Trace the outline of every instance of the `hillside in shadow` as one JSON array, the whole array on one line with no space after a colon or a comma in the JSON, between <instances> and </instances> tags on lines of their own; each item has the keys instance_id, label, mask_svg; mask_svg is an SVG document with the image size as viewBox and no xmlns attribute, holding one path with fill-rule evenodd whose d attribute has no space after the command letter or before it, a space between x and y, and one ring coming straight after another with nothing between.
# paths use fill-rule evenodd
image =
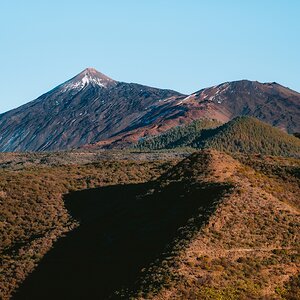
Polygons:
<instances>
[{"instance_id":1,"label":"hillside in shadow","mask_svg":"<svg viewBox=\"0 0 300 300\"><path fill-rule=\"evenodd\" d=\"M65 204L71 215L79 221L81 225L66 236L55 243L53 249L48 252L35 270L23 283L12 299L105 299L118 298L115 292L122 289L133 289L139 278L141 269L148 266L152 262L166 254L167 250L178 236L179 228L185 226L190 219L199 215L199 210L206 211L193 227L200 228L202 224L214 210L217 201L228 187L221 184L210 185L192 184L188 187L180 182L171 182L164 187L153 183L125 185L118 185L80 191L65 195Z\"/></svg>"}]
</instances>

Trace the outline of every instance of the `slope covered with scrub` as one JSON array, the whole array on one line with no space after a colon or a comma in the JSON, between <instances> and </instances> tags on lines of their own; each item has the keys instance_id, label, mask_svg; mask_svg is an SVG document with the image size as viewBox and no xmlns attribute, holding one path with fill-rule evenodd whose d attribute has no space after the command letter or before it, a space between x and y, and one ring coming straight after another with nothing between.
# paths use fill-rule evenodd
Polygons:
<instances>
[{"instance_id":1,"label":"slope covered with scrub","mask_svg":"<svg viewBox=\"0 0 300 300\"><path fill-rule=\"evenodd\" d=\"M246 153L259 153L265 155L300 157L300 140L295 137L252 117L238 117L223 125L216 128L198 127L196 123L171 131L171 130L159 136L142 141L137 144L136 148L143 150L148 149L160 149L164 148L168 149L178 147L213 148L222 151L233 153L239 152ZM177 134L178 138L173 138L172 143L165 143L166 137L173 136Z\"/></svg>"},{"instance_id":2,"label":"slope covered with scrub","mask_svg":"<svg viewBox=\"0 0 300 300\"><path fill-rule=\"evenodd\" d=\"M174 251L149 267L140 281L140 285L136 297L140 299L271 299L293 299L299 292L298 277L300 269L299 236L300 223L299 202L299 161L283 160L279 165L278 171L271 174L274 161L270 158L261 166L263 162L252 156L252 164L247 157L248 166L242 164L228 155L214 151L203 151L194 154L172 169L162 181L162 187L178 180L182 184L193 181L206 186L215 186L220 185L232 187L218 200L216 208L206 222L199 226L199 215L191 219L183 231L190 238L184 247L178 247L175 241L175 249L179 250L173 258ZM288 184L281 180L282 174L286 177Z\"/></svg>"},{"instance_id":3,"label":"slope covered with scrub","mask_svg":"<svg viewBox=\"0 0 300 300\"><path fill-rule=\"evenodd\" d=\"M250 117L237 117L237 118L223 125L214 132L215 133L202 141L201 138L195 141L193 145L196 147L206 148L211 147L223 151L227 151L232 153L236 152L257 153L264 155L287 156L300 156L300 141L293 136L288 134L257 119Z\"/></svg>"},{"instance_id":4,"label":"slope covered with scrub","mask_svg":"<svg viewBox=\"0 0 300 300\"><path fill-rule=\"evenodd\" d=\"M111 185L141 183L156 178L175 162L165 160L149 162L144 160L140 161L117 159L114 155L111 161L108 155L101 159L95 157L97 153L91 157L91 153L81 154L79 159L77 153L50 153L48 154L2 154L0 167L0 259L1 263L0 280L0 299L8 299L18 286L39 263L42 258L53 246L56 241L79 225L79 221L72 217L66 208L63 195L72 191L101 187Z\"/></svg>"},{"instance_id":5,"label":"slope covered with scrub","mask_svg":"<svg viewBox=\"0 0 300 300\"><path fill-rule=\"evenodd\" d=\"M1 236L5 237L1 254L2 263L1 284L2 297L7 300L14 290L13 299L162 299L292 299L299 291L298 278L300 267L299 251L300 163L298 159L268 156L237 154L233 156L214 150L201 150L180 161L172 159L168 161L100 161L91 164L29 167L21 169L6 169L1 171L1 203L5 218L1 220Z\"/></svg>"},{"instance_id":6,"label":"slope covered with scrub","mask_svg":"<svg viewBox=\"0 0 300 300\"><path fill-rule=\"evenodd\" d=\"M161 149L172 149L178 147L182 147L191 145L195 139L199 139L206 129L216 128L222 124L216 120L206 119L200 119L194 121L187 125L183 125L175 127L157 136L152 137L143 139L140 139L139 143L137 144L135 148L140 149L160 150Z\"/></svg>"}]
</instances>

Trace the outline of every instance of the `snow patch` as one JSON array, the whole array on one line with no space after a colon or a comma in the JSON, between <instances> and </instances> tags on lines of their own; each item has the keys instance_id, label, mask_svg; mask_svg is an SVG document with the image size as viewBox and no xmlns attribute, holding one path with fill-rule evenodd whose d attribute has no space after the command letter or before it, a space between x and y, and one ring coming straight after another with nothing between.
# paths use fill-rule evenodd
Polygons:
<instances>
[{"instance_id":1,"label":"snow patch","mask_svg":"<svg viewBox=\"0 0 300 300\"><path fill-rule=\"evenodd\" d=\"M87 86L91 84L93 86L99 86L106 89L108 81L112 81L110 80L105 80L98 77L92 76L90 74L86 73L82 78L76 81L74 80L68 82L64 85L63 92L74 89L79 90L83 89Z\"/></svg>"},{"instance_id":2,"label":"snow patch","mask_svg":"<svg viewBox=\"0 0 300 300\"><path fill-rule=\"evenodd\" d=\"M183 101L187 101L194 97L195 95L196 94L192 94L188 96L185 98L181 100Z\"/></svg>"}]
</instances>

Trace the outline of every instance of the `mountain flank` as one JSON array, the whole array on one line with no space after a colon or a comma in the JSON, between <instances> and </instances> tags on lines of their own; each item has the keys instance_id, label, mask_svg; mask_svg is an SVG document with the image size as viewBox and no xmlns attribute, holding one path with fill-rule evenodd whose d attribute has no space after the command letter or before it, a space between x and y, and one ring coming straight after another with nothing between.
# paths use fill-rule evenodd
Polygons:
<instances>
[{"instance_id":1,"label":"mountain flank","mask_svg":"<svg viewBox=\"0 0 300 300\"><path fill-rule=\"evenodd\" d=\"M220 120L222 115L223 121L228 121L238 116L252 116L260 120L270 124L290 133L297 132L299 127L299 121L300 115L299 111L300 105L299 98L300 94L275 82L269 83L262 83L255 81L242 80L240 81L228 82L209 88L203 89L193 94L191 98L195 99L207 107L207 112L206 116Z\"/></svg>"},{"instance_id":2,"label":"mountain flank","mask_svg":"<svg viewBox=\"0 0 300 300\"><path fill-rule=\"evenodd\" d=\"M225 123L239 116L251 116L289 133L295 133L299 132L300 116L300 94L275 82L271 83L262 83L255 81L242 80L240 81L227 82L213 87L203 89L184 98L174 103L183 111L180 118L181 122L176 122L173 120L172 128L178 125L187 124L194 120L205 118L206 119L213 119ZM114 136L107 140L101 141L94 146L107 147L111 147L122 146L127 143L136 142L141 138L161 132L166 131L168 127L162 127L162 123L156 124L145 127L139 128ZM90 146L87 148L94 148Z\"/></svg>"},{"instance_id":3,"label":"mountain flank","mask_svg":"<svg viewBox=\"0 0 300 300\"><path fill-rule=\"evenodd\" d=\"M229 184L233 187L224 195L206 224L198 231L194 232L190 242L179 254L174 264L166 260L154 265L144 279L154 287L156 283L161 282L163 288L158 290L153 288L146 292L150 293L138 299L214 299L291 299L300 292L295 288L299 272L299 260L295 259L299 254L299 204L299 199L296 195L300 185L288 184L296 180L299 184L299 177L290 176L288 180L281 182L281 176L287 171L279 172L272 178L265 175L270 167L268 163L264 163L264 172L259 172L253 168L256 159L248 160L248 166L244 165L225 154L215 151L206 150L192 155L170 171L171 180L179 180L183 184L193 177L199 182L210 184ZM177 280L172 280L167 274L176 274ZM291 202L286 198L289 193ZM164 274L163 280L158 274Z\"/></svg>"},{"instance_id":4,"label":"mountain flank","mask_svg":"<svg viewBox=\"0 0 300 300\"><path fill-rule=\"evenodd\" d=\"M5 152L14 151L47 151L77 148L81 145L97 142L102 139L107 138L122 131L135 121L148 113L155 106L159 109L163 109L173 98L182 95L173 91L153 88L131 83L117 82L91 68L85 70L73 78L33 101L9 112L0 115L0 150Z\"/></svg>"}]
</instances>

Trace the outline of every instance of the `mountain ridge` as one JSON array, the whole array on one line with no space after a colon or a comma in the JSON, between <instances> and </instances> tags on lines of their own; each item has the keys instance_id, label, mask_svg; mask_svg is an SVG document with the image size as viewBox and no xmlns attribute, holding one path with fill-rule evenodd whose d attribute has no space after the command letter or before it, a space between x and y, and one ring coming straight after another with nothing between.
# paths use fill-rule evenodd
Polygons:
<instances>
[{"instance_id":1,"label":"mountain ridge","mask_svg":"<svg viewBox=\"0 0 300 300\"><path fill-rule=\"evenodd\" d=\"M144 114L147 107L153 105L159 100L182 95L174 91L158 89L132 83L117 82L99 73L94 73L92 78L89 68L34 100L4 114L0 115L0 124L1 128L0 137L0 151L34 151L57 150L76 148L83 144L92 142L117 132L121 130L135 119L137 114Z\"/></svg>"},{"instance_id":2,"label":"mountain ridge","mask_svg":"<svg viewBox=\"0 0 300 300\"><path fill-rule=\"evenodd\" d=\"M300 131L300 94L276 83L262 83L245 80L225 83L205 89L200 90L190 95L185 95L175 91L155 88L133 83L126 83L114 80L92 68L87 68L72 78L32 101L0 115L0 152L19 151L50 151L74 149L79 147L96 148L125 146L136 142L142 137L158 134L178 125L187 124L195 120L203 118L215 119L224 123L239 115L246 115L253 116L272 125L291 133Z\"/></svg>"}]
</instances>

